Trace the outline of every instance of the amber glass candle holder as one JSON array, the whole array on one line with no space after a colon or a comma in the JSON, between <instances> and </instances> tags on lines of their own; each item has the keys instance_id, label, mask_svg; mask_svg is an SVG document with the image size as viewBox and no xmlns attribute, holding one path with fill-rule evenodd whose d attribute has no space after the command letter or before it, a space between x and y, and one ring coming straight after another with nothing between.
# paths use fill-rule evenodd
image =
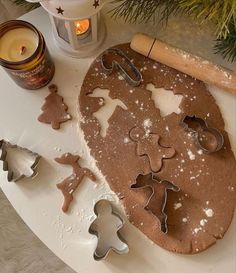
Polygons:
<instances>
[{"instance_id":1,"label":"amber glass candle holder","mask_svg":"<svg viewBox=\"0 0 236 273\"><path fill-rule=\"evenodd\" d=\"M0 25L0 64L15 82L18 85L25 89L35 90L43 87L50 82L54 75L55 67L47 48L43 35L31 24L27 22L19 20L11 20ZM25 32L27 34L24 40L23 35ZM7 34L11 34L9 39ZM13 30L17 33L10 32L9 32ZM23 33L21 36L21 30Z\"/></svg>"}]
</instances>

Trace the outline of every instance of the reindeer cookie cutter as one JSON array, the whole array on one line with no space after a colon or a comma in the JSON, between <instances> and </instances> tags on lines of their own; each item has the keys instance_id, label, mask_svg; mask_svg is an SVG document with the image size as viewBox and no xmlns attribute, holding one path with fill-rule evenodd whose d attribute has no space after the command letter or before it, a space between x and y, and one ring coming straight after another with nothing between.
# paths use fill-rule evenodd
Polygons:
<instances>
[{"instance_id":1,"label":"reindeer cookie cutter","mask_svg":"<svg viewBox=\"0 0 236 273\"><path fill-rule=\"evenodd\" d=\"M93 256L95 261L99 261L105 259L108 255L111 250L112 250L118 254L124 254L129 252L129 248L126 242L120 233L120 229L124 226L124 220L119 213L115 211L110 201L102 199L95 203L94 212L97 218L92 222L88 230L91 235L96 235L97 239L97 245ZM110 215L110 220L109 218Z\"/></svg>"},{"instance_id":2,"label":"reindeer cookie cutter","mask_svg":"<svg viewBox=\"0 0 236 273\"><path fill-rule=\"evenodd\" d=\"M190 132L195 140L196 145L205 153L208 154L216 152L222 149L222 148L224 144L224 138L221 132L214 128L209 127L207 122L203 119L194 115L192 116L186 116L182 119L181 124L185 130L186 131ZM204 132L210 135L212 140L211 143L210 142L209 144L207 140L204 141Z\"/></svg>"},{"instance_id":3,"label":"reindeer cookie cutter","mask_svg":"<svg viewBox=\"0 0 236 273\"><path fill-rule=\"evenodd\" d=\"M38 173L36 170L36 168L41 158L42 157L38 154L26 148L24 148L6 141L2 139L1 141L0 139L0 150L1 152L0 156L0 160L3 161L3 171L7 171L8 172L7 176L8 182L12 182L10 181L16 182L26 177L31 178L35 177ZM9 149L13 149L18 150L24 152L26 152L27 156L28 157L24 159L31 165L29 166L32 172L29 174L22 173L21 171L17 170L13 170L9 164L7 157L8 152L6 151ZM23 164L23 163L24 162L20 163Z\"/></svg>"},{"instance_id":4,"label":"reindeer cookie cutter","mask_svg":"<svg viewBox=\"0 0 236 273\"><path fill-rule=\"evenodd\" d=\"M115 69L119 71L124 79L126 80L128 84L135 87L140 85L140 84L142 80L142 76L139 70L138 69L123 51L117 48L112 48L106 50L101 57L101 63L102 67L106 73L108 75L112 73ZM123 61L129 68L133 75L133 77L129 74L127 70L116 60L112 60L110 66L106 61L106 57L112 54L116 55L120 57L121 57Z\"/></svg>"},{"instance_id":5,"label":"reindeer cookie cutter","mask_svg":"<svg viewBox=\"0 0 236 273\"><path fill-rule=\"evenodd\" d=\"M134 190L141 190L150 189L151 193L149 197L144 205L144 209L151 212L160 222L160 229L163 233L167 234L168 232L168 226L167 222L168 218L167 214L165 213L165 209L167 204L168 196L168 191L176 192L180 192L180 188L171 182L167 180L161 180L156 177L155 177L154 173L149 173L145 175L141 173L136 177L134 184L133 182L130 187L130 188ZM162 191L162 195L157 197L159 202L160 200L160 204L154 203L156 204L151 204L152 199L155 197L155 194L160 194ZM155 186L156 186L160 187L158 191L155 190ZM152 209L158 209L157 213Z\"/></svg>"}]
</instances>

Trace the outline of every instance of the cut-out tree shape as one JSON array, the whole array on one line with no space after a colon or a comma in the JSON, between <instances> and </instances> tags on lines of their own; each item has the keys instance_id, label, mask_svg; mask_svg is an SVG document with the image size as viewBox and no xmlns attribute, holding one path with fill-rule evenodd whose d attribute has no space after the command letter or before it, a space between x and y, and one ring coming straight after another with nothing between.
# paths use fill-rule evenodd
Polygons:
<instances>
[{"instance_id":1,"label":"cut-out tree shape","mask_svg":"<svg viewBox=\"0 0 236 273\"><path fill-rule=\"evenodd\" d=\"M52 128L54 129L58 129L60 128L60 124L69 120L72 118L70 114L68 114L67 109L68 111L68 107L64 102L63 97L57 94L58 89L56 85L55 86L54 84L49 86L49 88L50 94L45 98L45 102L41 109L43 112L38 118L39 121L43 123L51 124Z\"/></svg>"},{"instance_id":2,"label":"cut-out tree shape","mask_svg":"<svg viewBox=\"0 0 236 273\"><path fill-rule=\"evenodd\" d=\"M73 194L78 187L81 183L84 177L89 177L92 181L96 181L96 177L89 169L81 167L78 162L80 158L81 157L77 155L73 155L70 153L65 153L67 154L63 154L60 158L55 158L55 161L61 164L68 165L72 167L73 171L72 175L71 175L61 182L61 183L57 184L57 188L61 190L64 196L64 201L63 206L62 208L63 212L67 212L71 203L73 200Z\"/></svg>"},{"instance_id":3,"label":"cut-out tree shape","mask_svg":"<svg viewBox=\"0 0 236 273\"><path fill-rule=\"evenodd\" d=\"M135 127L130 131L130 137L133 141L137 143L137 155L142 156L146 155L149 159L151 170L154 172L158 172L161 168L163 159L168 159L172 158L175 154L175 148L165 147L159 144L160 138L160 136L156 134L150 133L147 134L143 128Z\"/></svg>"},{"instance_id":4,"label":"cut-out tree shape","mask_svg":"<svg viewBox=\"0 0 236 273\"><path fill-rule=\"evenodd\" d=\"M102 98L104 102L103 105L97 112L93 113L93 115L99 122L101 128L100 133L101 136L104 137L106 136L106 133L109 126L109 124L108 122L110 118L114 112L117 106L123 108L121 109L127 110L127 108L126 106L121 100L117 99L112 99L109 95L109 90L105 89L101 89L97 88L91 93L93 94L89 94L89 97L100 98Z\"/></svg>"},{"instance_id":5,"label":"cut-out tree shape","mask_svg":"<svg viewBox=\"0 0 236 273\"><path fill-rule=\"evenodd\" d=\"M150 84L147 84L146 89L152 93L151 97L154 102L156 108L160 110L160 113L162 117L164 117L168 115L173 113L180 114L181 112L180 106L183 98L183 96L179 94L174 94L174 92L170 90L167 90L163 88L157 88L152 84L148 83Z\"/></svg>"},{"instance_id":6,"label":"cut-out tree shape","mask_svg":"<svg viewBox=\"0 0 236 273\"><path fill-rule=\"evenodd\" d=\"M99 260L105 258L108 253L111 249L120 254L127 253L129 250L128 246L123 239L120 234L120 230L124 224L122 218L118 214L114 212L112 206L109 201L105 200L99 200L95 205L94 210L97 217L92 223L89 228L89 232L97 236L98 240L96 249L94 253L94 259Z\"/></svg>"},{"instance_id":7,"label":"cut-out tree shape","mask_svg":"<svg viewBox=\"0 0 236 273\"><path fill-rule=\"evenodd\" d=\"M155 178L154 177L152 173L148 173L150 174L144 175L140 174L136 179L136 182L130 186L132 189L141 190L141 189L145 191L146 189L150 193L146 203L144 206L145 209L149 211L153 214L159 219L160 223L161 231L165 233L167 233L168 230L167 225L167 216L165 213L165 209L167 201L168 194L168 190L175 191L173 192L177 192L180 190L177 186L170 182L166 180L159 180Z\"/></svg>"}]
</instances>

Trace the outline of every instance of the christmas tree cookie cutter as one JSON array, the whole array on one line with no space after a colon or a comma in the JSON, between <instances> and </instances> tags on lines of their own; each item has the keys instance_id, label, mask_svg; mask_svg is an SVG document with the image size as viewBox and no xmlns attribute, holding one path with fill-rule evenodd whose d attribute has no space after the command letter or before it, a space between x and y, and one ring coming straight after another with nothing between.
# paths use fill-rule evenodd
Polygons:
<instances>
[{"instance_id":1,"label":"christmas tree cookie cutter","mask_svg":"<svg viewBox=\"0 0 236 273\"><path fill-rule=\"evenodd\" d=\"M123 51L117 48L112 48L106 50L101 57L101 63L102 67L104 70L108 75L117 70L121 73L122 77L126 80L128 84L135 87L140 85L140 84L142 80L142 76L139 70L138 69ZM123 63L123 65L125 65L127 69L126 70L119 61L114 59L112 60L110 65L109 66L106 60L109 56L117 56L122 59ZM127 70L130 70L131 74L130 72L129 74Z\"/></svg>"},{"instance_id":2,"label":"christmas tree cookie cutter","mask_svg":"<svg viewBox=\"0 0 236 273\"><path fill-rule=\"evenodd\" d=\"M97 239L97 245L93 256L95 261L99 261L105 259L108 255L111 250L112 250L118 254L124 254L129 252L129 248L126 242L120 233L120 229L124 226L124 221L120 214L115 211L110 201L102 199L95 203L94 212L97 217L91 224L88 231L91 235L96 235Z\"/></svg>"},{"instance_id":3,"label":"christmas tree cookie cutter","mask_svg":"<svg viewBox=\"0 0 236 273\"><path fill-rule=\"evenodd\" d=\"M3 171L7 171L8 172L7 176L8 182L12 182L10 181L16 182L26 177L31 178L35 177L38 173L36 170L36 168L40 160L41 156L38 154L30 150L11 143L2 139L1 141L0 139L0 160L3 161ZM17 158L17 152L18 154L23 154L21 160L17 160L17 162L14 162L15 167L12 167L12 164L10 164L10 160L12 160L8 158L9 149L15 150L14 152L16 156L16 160ZM28 167L28 170L24 167Z\"/></svg>"},{"instance_id":4,"label":"christmas tree cookie cutter","mask_svg":"<svg viewBox=\"0 0 236 273\"><path fill-rule=\"evenodd\" d=\"M154 177L154 173L149 173L145 175L141 174L137 175L135 182L129 187L134 190L142 190L146 191L148 189L150 190L150 194L147 200L143 206L145 210L149 211L159 220L160 224L160 230L164 233L168 233L168 228L167 221L168 217L165 211L166 206L168 197L168 191L176 192L180 192L180 188L172 183L172 182L165 180L159 180L158 178Z\"/></svg>"},{"instance_id":5,"label":"christmas tree cookie cutter","mask_svg":"<svg viewBox=\"0 0 236 273\"><path fill-rule=\"evenodd\" d=\"M195 141L196 146L200 148L204 153L208 154L216 152L222 149L222 148L224 144L224 138L221 132L214 128L209 127L207 122L203 119L194 115L192 116L186 116L182 119L181 124L185 130L186 131L190 132L192 137L196 140Z\"/></svg>"}]
</instances>

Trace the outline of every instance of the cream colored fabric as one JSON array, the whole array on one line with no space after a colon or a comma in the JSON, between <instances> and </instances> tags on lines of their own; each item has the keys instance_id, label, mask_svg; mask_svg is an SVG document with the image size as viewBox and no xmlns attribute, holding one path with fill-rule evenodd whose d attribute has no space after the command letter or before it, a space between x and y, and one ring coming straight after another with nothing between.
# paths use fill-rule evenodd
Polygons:
<instances>
[{"instance_id":1,"label":"cream colored fabric","mask_svg":"<svg viewBox=\"0 0 236 273\"><path fill-rule=\"evenodd\" d=\"M76 273L67 266L59 259L34 235L17 214L8 201L0 188L0 272L3 273Z\"/></svg>"}]
</instances>

